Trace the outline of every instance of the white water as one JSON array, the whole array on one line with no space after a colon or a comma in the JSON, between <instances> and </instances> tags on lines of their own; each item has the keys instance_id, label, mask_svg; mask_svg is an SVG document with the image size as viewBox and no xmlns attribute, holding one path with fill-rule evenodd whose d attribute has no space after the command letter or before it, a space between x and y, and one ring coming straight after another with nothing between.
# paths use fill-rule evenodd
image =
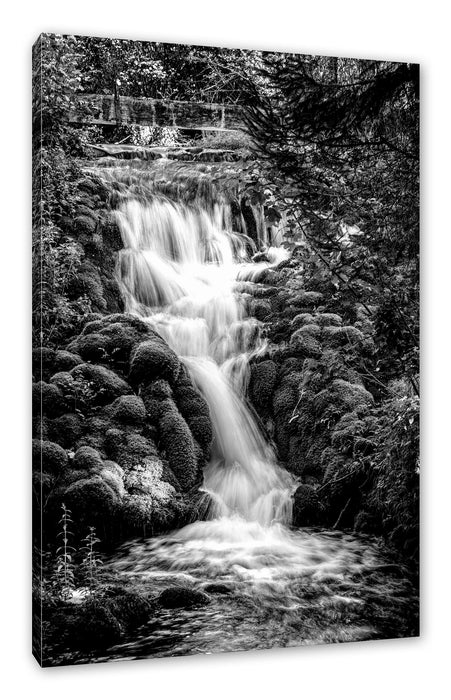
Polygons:
<instances>
[{"instance_id":1,"label":"white water","mask_svg":"<svg viewBox=\"0 0 451 700\"><path fill-rule=\"evenodd\" d=\"M144 317L165 339L184 362L197 386L209 405L214 434L212 456L204 475L204 487L214 498L217 517L236 516L268 526L274 523L289 523L291 518L291 499L293 480L289 474L278 466L273 449L264 440L244 394L248 380L248 365L250 357L264 351L265 345L260 333L260 324L245 313L249 295L239 291L242 281L252 284L255 274L287 257L283 249L268 249L268 262L251 263L248 258L249 240L245 235L222 229L227 216L218 203L211 214L199 207L189 208L160 196L155 196L145 204L133 199L126 202L117 214L124 244L118 267L128 311Z\"/></svg>"}]
</instances>

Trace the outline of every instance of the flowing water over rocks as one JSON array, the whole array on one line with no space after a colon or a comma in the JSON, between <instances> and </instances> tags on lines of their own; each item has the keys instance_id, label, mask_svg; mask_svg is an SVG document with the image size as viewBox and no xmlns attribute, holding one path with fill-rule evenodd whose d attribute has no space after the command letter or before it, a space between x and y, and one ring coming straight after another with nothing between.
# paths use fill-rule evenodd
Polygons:
<instances>
[{"instance_id":1,"label":"flowing water over rocks","mask_svg":"<svg viewBox=\"0 0 451 700\"><path fill-rule=\"evenodd\" d=\"M416 622L408 616L415 589L406 572L376 541L336 531L296 530L290 529L294 477L278 465L274 447L263 437L258 421L246 398L250 359L267 350L261 323L248 315L250 291L264 269L274 267L287 256L285 249L271 245L267 231L252 242L242 221L238 232L232 210L225 200L209 201L197 196L188 203L142 186L138 195L125 175L115 173L120 192L116 212L124 246L119 255L117 274L128 311L147 321L180 357L209 406L214 436L210 460L204 471L203 489L213 498L208 521L194 523L169 534L129 543L109 562L122 578L153 597L155 605L151 620L125 642L95 660L191 654L416 635ZM252 262L253 253L266 244L265 261Z\"/></svg>"}]
</instances>

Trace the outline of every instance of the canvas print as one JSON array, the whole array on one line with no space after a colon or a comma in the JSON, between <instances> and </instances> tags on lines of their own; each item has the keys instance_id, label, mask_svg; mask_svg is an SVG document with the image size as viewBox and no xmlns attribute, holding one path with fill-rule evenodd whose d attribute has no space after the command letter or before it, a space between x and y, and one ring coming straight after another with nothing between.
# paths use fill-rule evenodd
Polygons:
<instances>
[{"instance_id":1,"label":"canvas print","mask_svg":"<svg viewBox=\"0 0 451 700\"><path fill-rule=\"evenodd\" d=\"M419 632L419 66L407 63L43 33L33 47L33 653L43 667L289 647L410 637Z\"/></svg>"}]
</instances>

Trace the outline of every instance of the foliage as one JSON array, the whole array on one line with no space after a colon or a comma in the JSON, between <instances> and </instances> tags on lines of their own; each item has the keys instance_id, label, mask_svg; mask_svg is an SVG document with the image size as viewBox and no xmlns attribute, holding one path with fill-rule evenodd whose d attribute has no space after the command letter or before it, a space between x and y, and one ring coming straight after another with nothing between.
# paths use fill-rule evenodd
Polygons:
<instances>
[{"instance_id":1,"label":"foliage","mask_svg":"<svg viewBox=\"0 0 451 700\"><path fill-rule=\"evenodd\" d=\"M59 523L60 529L57 535L58 546L54 557L48 552L47 557L47 568L50 572L49 580L44 577L42 582L43 594L48 600L67 600L72 599L75 591L82 585L90 594L95 593L101 583L102 573L102 561L96 549L101 540L97 537L95 527L89 526L88 533L82 539L79 548L73 547L74 537L72 530L74 523L71 510L63 503L61 507L62 513Z\"/></svg>"},{"instance_id":2,"label":"foliage","mask_svg":"<svg viewBox=\"0 0 451 700\"><path fill-rule=\"evenodd\" d=\"M57 536L60 543L56 551L55 568L52 577L52 582L54 590L59 597L65 599L70 597L75 586L75 567L73 557L75 551L74 547L70 544L70 539L73 534L70 529L73 523L70 510L62 503L62 514L59 523L61 528Z\"/></svg>"},{"instance_id":3,"label":"foliage","mask_svg":"<svg viewBox=\"0 0 451 700\"><path fill-rule=\"evenodd\" d=\"M378 337L378 369L389 377L401 372L407 374L417 390L418 356L418 284L419 268L418 233L419 220L418 65L285 55L266 57L263 75L274 87L268 95L250 83L246 119L256 153L263 163L246 165L252 186L264 188L267 205L284 214L286 232L303 267L303 278L336 298L338 309L348 313L357 300L374 313Z\"/></svg>"},{"instance_id":4,"label":"foliage","mask_svg":"<svg viewBox=\"0 0 451 700\"><path fill-rule=\"evenodd\" d=\"M96 534L95 526L90 526L88 534L83 539L80 551L83 557L80 566L80 571L82 572L85 584L91 593L95 591L99 584L102 561L97 553L96 548L100 541Z\"/></svg>"}]
</instances>

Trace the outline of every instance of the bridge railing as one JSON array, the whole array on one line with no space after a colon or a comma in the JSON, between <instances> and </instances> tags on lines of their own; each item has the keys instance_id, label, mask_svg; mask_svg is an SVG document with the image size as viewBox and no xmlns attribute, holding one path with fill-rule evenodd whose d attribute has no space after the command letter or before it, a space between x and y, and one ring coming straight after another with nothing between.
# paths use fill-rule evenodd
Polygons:
<instances>
[{"instance_id":1,"label":"bridge railing","mask_svg":"<svg viewBox=\"0 0 451 700\"><path fill-rule=\"evenodd\" d=\"M117 98L113 95L86 94L75 96L68 118L70 123L83 123L104 125L133 124L164 127L169 126L182 129L219 131L228 130L240 130L244 128L242 110L239 106L214 103L187 102L148 98L138 98L126 96L121 96Z\"/></svg>"}]
</instances>

